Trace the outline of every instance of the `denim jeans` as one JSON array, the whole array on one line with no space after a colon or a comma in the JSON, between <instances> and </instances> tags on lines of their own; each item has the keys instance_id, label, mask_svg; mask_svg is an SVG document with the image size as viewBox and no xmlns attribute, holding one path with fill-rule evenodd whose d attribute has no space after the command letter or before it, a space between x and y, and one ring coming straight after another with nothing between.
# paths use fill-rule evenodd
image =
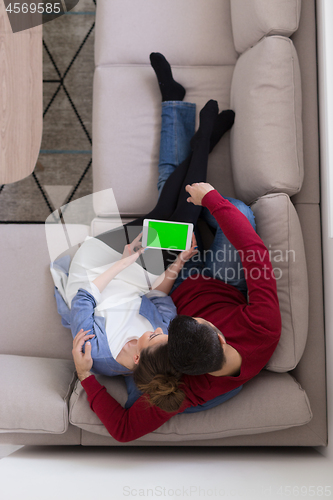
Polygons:
<instances>
[{"instance_id":1,"label":"denim jeans","mask_svg":"<svg viewBox=\"0 0 333 500\"><path fill-rule=\"evenodd\" d=\"M159 194L165 182L178 165L184 161L190 153L190 142L195 130L195 120L196 104L180 101L166 101L162 103L162 113L161 134L159 160L158 170L159 174L157 186Z\"/></svg>"},{"instance_id":2,"label":"denim jeans","mask_svg":"<svg viewBox=\"0 0 333 500\"><path fill-rule=\"evenodd\" d=\"M196 232L199 249L199 253L186 263L176 280L172 289L171 294L188 276L199 272L205 276L219 279L238 288L246 297L247 287L241 261L238 252L225 236L214 217L210 213L208 209L204 207L200 215L212 229L216 231L213 243L208 250L204 250L201 241L200 235ZM158 187L160 193L168 177L187 156L190 152L190 141L195 131L195 104L179 101L167 101L162 103L162 118L160 151ZM246 216L255 230L256 228L254 215L250 207L241 201L230 197L224 197Z\"/></svg>"}]
</instances>

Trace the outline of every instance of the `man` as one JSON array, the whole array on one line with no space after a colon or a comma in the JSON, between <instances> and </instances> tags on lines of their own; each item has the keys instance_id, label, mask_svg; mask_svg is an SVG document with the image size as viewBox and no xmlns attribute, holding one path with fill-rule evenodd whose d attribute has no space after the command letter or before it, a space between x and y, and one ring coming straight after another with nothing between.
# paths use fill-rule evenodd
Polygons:
<instances>
[{"instance_id":1,"label":"man","mask_svg":"<svg viewBox=\"0 0 333 500\"><path fill-rule=\"evenodd\" d=\"M244 293L231 284L204 273L196 273L183 281L171 295L180 315L190 316L189 322L203 325L219 340L218 349L222 354L221 362L216 364L213 371L203 373L199 362L188 369L198 371L204 374L193 376L183 374L182 381L186 398L184 404L178 411L168 413L155 406L148 407L144 395L128 410L123 409L106 391L90 373L89 345L82 354L82 347L88 337L81 333L74 340L73 355L78 375L86 392L91 407L115 439L125 442L135 439L158 428L165 422L188 406L202 403L236 388L245 383L260 372L273 354L279 340L281 331L281 318L276 288L276 283L269 257L268 250L247 219L234 205L217 193L212 186L206 183L196 183L185 187L190 196L187 201L206 207L215 218L224 236L238 251L241 259L248 292L248 301ZM169 331L172 345L175 336L182 336L177 327L175 332ZM177 356L171 354L172 360L178 363ZM190 345L188 352L192 355L191 343L189 339ZM189 327L187 334L192 331Z\"/></svg>"}]
</instances>

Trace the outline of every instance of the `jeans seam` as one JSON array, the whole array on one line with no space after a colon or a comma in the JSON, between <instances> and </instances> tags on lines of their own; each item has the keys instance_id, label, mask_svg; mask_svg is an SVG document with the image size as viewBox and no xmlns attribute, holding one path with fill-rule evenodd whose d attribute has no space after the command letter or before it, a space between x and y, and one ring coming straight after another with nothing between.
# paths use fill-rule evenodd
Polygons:
<instances>
[{"instance_id":1,"label":"jeans seam","mask_svg":"<svg viewBox=\"0 0 333 500\"><path fill-rule=\"evenodd\" d=\"M173 118L174 128L175 146L175 162L177 166L179 164L178 159L179 156L178 151L179 147L178 146L178 141L177 126L177 122L176 117L177 119L176 106L174 105L172 106Z\"/></svg>"}]
</instances>

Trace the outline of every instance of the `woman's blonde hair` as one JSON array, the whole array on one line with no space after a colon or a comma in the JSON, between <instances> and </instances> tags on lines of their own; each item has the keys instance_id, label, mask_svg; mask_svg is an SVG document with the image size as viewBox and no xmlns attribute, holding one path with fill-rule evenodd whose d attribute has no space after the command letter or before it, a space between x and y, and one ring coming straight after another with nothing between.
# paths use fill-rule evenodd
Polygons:
<instances>
[{"instance_id":1,"label":"woman's blonde hair","mask_svg":"<svg viewBox=\"0 0 333 500\"><path fill-rule=\"evenodd\" d=\"M135 370L133 376L135 382L140 391L149 395L149 402L152 406L156 406L167 412L175 412L180 408L185 398L185 394L181 387L183 384L180 380L182 373L175 369L169 361L168 348L168 343L144 349L140 352L140 360L138 366Z\"/></svg>"}]
</instances>

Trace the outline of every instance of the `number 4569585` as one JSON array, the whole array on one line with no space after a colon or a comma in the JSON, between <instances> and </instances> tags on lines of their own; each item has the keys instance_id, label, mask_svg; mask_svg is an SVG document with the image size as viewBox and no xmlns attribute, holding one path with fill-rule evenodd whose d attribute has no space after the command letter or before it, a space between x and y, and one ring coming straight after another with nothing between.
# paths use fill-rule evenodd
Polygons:
<instances>
[{"instance_id":1,"label":"number 4569585","mask_svg":"<svg viewBox=\"0 0 333 500\"><path fill-rule=\"evenodd\" d=\"M10 13L35 13L37 12L41 14L45 12L50 14L54 12L56 14L62 12L60 7L61 3L60 2L52 4L53 3L46 3L44 6L44 2L36 4L37 3L25 3L21 4L16 2L15 1L13 9L11 3L6 7L6 11Z\"/></svg>"}]
</instances>

